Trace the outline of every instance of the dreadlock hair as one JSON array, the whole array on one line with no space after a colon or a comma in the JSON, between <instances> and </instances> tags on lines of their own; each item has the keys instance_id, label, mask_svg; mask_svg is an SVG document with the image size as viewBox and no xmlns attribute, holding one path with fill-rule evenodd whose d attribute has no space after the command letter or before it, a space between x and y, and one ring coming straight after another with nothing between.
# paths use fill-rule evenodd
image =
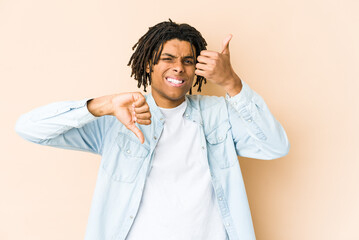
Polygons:
<instances>
[{"instance_id":1,"label":"dreadlock hair","mask_svg":"<svg viewBox=\"0 0 359 240\"><path fill-rule=\"evenodd\" d=\"M128 65L132 67L131 78L134 74L134 78L138 81L137 87L139 88L143 85L145 93L148 84L151 85L151 78L152 66L157 64L163 48L164 43L169 40L176 39L189 42L195 48L196 54L195 52L196 60L201 51L206 49L207 44L201 33L191 26L187 24L178 24L169 19L169 21L159 23L154 26L149 28L148 32L140 38L136 44L131 49L135 50L130 59ZM193 87L198 86L197 92L201 91L202 82L206 83L206 79L202 76L196 76L196 81ZM146 72L146 68L149 64L149 73ZM190 94L192 94L192 87L190 90ZM193 49L192 51L194 56Z\"/></svg>"}]
</instances>

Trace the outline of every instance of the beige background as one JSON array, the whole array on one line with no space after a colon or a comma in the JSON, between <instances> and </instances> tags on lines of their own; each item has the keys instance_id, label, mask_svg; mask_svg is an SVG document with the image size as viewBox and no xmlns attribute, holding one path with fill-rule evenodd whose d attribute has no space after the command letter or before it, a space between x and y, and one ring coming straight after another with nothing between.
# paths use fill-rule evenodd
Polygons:
<instances>
[{"instance_id":1,"label":"beige background","mask_svg":"<svg viewBox=\"0 0 359 240\"><path fill-rule=\"evenodd\" d=\"M280 159L269 161L239 158L251 208L257 239L262 240L344 239L349 240L359 239L358 227L359 203L358 184L358 106L359 46L359 3L354 0L307 0L295 1L265 0L243 1L232 0L180 1L92 1L0 0L0 76L1 82L0 107L1 111L0 226L0 239L5 240L83 239L100 160L99 156L87 153L58 149L36 145L21 139L14 131L15 120L22 114L34 108L54 101L75 100L119 92L136 90L136 82L129 77L130 69L126 65L132 52L131 48L148 27L170 18L179 23L188 22L202 32L209 44L208 49L219 51L222 39L230 32L234 35L230 45L233 66L240 77L265 99L272 112L286 129L291 145L290 154ZM224 91L211 84L204 86L204 94L223 95Z\"/></svg>"}]
</instances>

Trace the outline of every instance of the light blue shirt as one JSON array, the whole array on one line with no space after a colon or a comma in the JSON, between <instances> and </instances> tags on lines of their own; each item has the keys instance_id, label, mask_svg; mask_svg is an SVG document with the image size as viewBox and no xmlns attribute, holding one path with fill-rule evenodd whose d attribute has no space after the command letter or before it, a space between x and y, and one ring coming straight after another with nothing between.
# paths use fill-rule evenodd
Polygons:
<instances>
[{"instance_id":1,"label":"light blue shirt","mask_svg":"<svg viewBox=\"0 0 359 240\"><path fill-rule=\"evenodd\" d=\"M113 116L94 117L87 109L87 99L80 101L69 101L53 103L36 109L21 116L16 123L16 132L26 140L39 144L68 149L87 151L98 154L102 156L85 236L85 240L121 240L125 239L134 221L139 208L146 179L151 169L154 150L163 130L164 117L155 102L151 94L145 96L152 115L150 125L138 125L145 138L145 143L141 144L137 137ZM255 235L245 188L237 156L267 160L278 158L284 156L288 153L290 145L284 129L271 113L263 99L242 80L243 86L241 92L233 97L220 97L196 95L186 95L187 107L183 116L201 126L201 146L207 157L211 175L211 180L227 235L229 240L250 240L255 239Z\"/></svg>"}]
</instances>

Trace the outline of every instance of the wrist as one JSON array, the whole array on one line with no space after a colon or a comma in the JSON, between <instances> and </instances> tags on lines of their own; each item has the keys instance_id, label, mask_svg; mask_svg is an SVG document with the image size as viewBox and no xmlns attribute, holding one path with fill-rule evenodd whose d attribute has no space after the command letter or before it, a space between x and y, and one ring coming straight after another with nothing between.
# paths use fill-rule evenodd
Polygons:
<instances>
[{"instance_id":1,"label":"wrist","mask_svg":"<svg viewBox=\"0 0 359 240\"><path fill-rule=\"evenodd\" d=\"M113 105L112 100L115 95L106 95L108 96L104 96L92 99L87 102L87 107L90 113L96 117L100 117L106 115L112 115L113 111Z\"/></svg>"},{"instance_id":2,"label":"wrist","mask_svg":"<svg viewBox=\"0 0 359 240\"><path fill-rule=\"evenodd\" d=\"M243 86L242 83L241 79L239 78L237 74L234 73L234 74L227 82L223 87L229 96L232 97L236 95L241 91Z\"/></svg>"}]
</instances>

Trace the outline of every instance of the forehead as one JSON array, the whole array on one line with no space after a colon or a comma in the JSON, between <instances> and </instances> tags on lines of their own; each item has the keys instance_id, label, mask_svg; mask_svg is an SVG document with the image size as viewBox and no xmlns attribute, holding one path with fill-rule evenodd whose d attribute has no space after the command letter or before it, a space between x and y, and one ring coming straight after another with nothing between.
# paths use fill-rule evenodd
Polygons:
<instances>
[{"instance_id":1,"label":"forehead","mask_svg":"<svg viewBox=\"0 0 359 240\"><path fill-rule=\"evenodd\" d=\"M193 45L191 45L188 41L184 41L177 39L173 39L166 41L163 46L162 53L162 54L167 53L178 56L193 56L194 52L195 54L195 49Z\"/></svg>"}]
</instances>

